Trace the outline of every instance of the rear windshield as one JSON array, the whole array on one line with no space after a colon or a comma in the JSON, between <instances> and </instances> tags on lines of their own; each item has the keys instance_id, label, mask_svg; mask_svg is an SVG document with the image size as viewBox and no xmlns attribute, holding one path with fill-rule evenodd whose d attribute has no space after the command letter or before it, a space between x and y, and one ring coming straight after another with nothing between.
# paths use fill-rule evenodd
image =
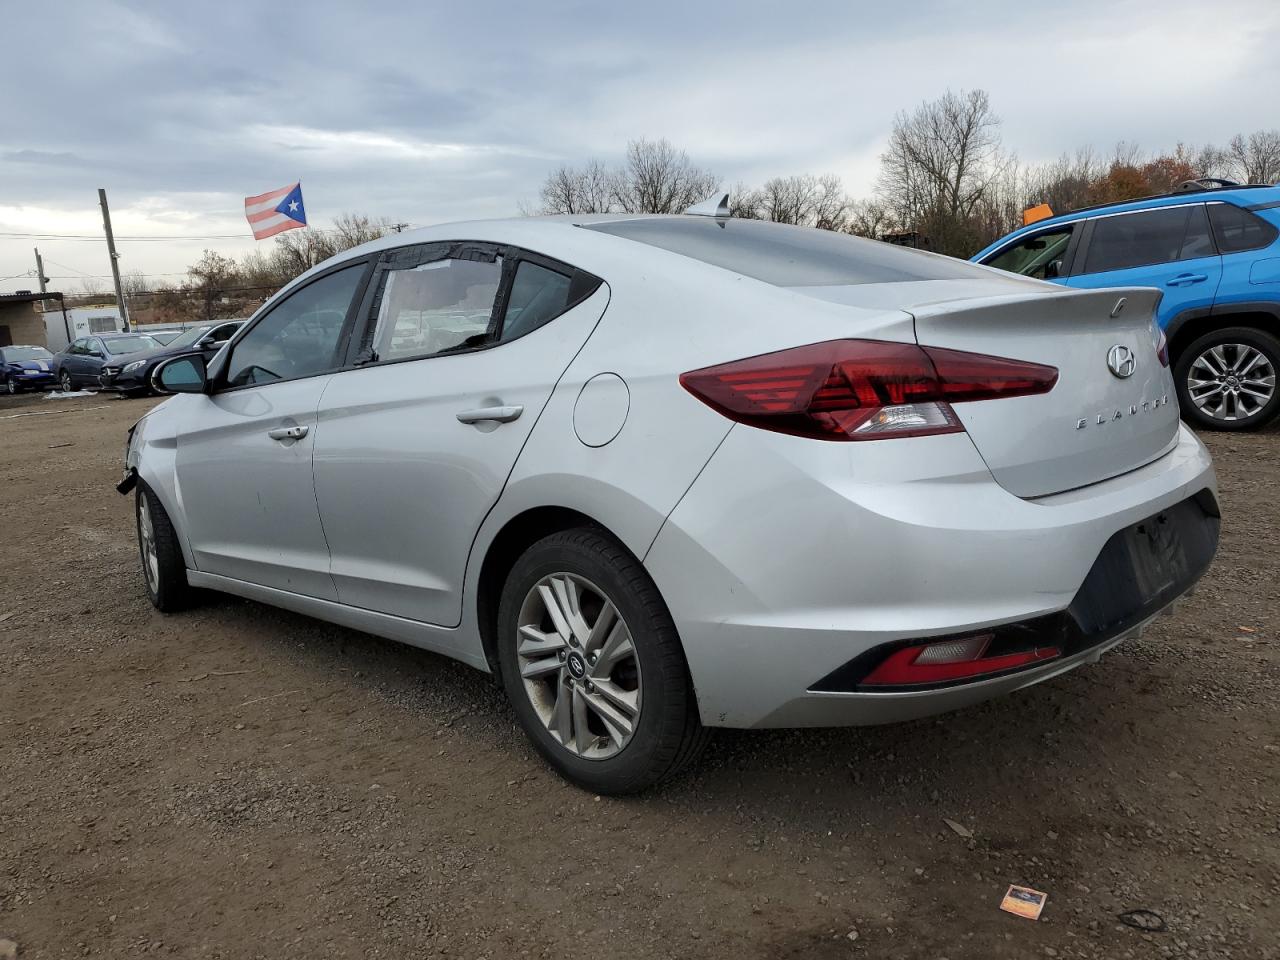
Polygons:
<instances>
[{"instance_id":1,"label":"rear windshield","mask_svg":"<svg viewBox=\"0 0 1280 960\"><path fill-rule=\"evenodd\" d=\"M115 355L121 355L159 348L160 344L149 336L139 335L140 336L115 337L102 340L108 353Z\"/></svg>"},{"instance_id":2,"label":"rear windshield","mask_svg":"<svg viewBox=\"0 0 1280 960\"><path fill-rule=\"evenodd\" d=\"M584 228L654 246L781 287L846 285L906 281L964 279L989 276L988 272L959 260L826 230L784 225L761 221L689 216L644 218L583 224Z\"/></svg>"}]
</instances>

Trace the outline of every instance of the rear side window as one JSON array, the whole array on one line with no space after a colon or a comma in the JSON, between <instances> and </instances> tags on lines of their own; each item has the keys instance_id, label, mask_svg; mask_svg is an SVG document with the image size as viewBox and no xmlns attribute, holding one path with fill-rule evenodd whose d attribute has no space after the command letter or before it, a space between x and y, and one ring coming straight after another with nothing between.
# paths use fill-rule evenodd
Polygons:
<instances>
[{"instance_id":1,"label":"rear side window","mask_svg":"<svg viewBox=\"0 0 1280 960\"><path fill-rule=\"evenodd\" d=\"M1061 275L1062 264L1072 236L1073 226L1067 226L1024 238L1016 243L1001 250L998 254L983 263L988 266L1039 279L1050 279Z\"/></svg>"},{"instance_id":2,"label":"rear side window","mask_svg":"<svg viewBox=\"0 0 1280 960\"><path fill-rule=\"evenodd\" d=\"M1204 255L1203 211L1200 205L1161 208L1100 218L1095 221L1084 268L1085 273L1110 271L1176 261Z\"/></svg>"},{"instance_id":3,"label":"rear side window","mask_svg":"<svg viewBox=\"0 0 1280 960\"><path fill-rule=\"evenodd\" d=\"M1209 215L1220 252L1227 254L1263 248L1274 242L1278 232L1276 227L1247 211L1228 203L1214 203L1209 205Z\"/></svg>"},{"instance_id":4,"label":"rear side window","mask_svg":"<svg viewBox=\"0 0 1280 960\"><path fill-rule=\"evenodd\" d=\"M529 261L520 261L517 266L508 298L500 340L505 342L519 338L545 324L566 310L570 301L571 277Z\"/></svg>"},{"instance_id":5,"label":"rear side window","mask_svg":"<svg viewBox=\"0 0 1280 960\"><path fill-rule=\"evenodd\" d=\"M371 360L380 361L416 358L482 345L488 338L495 303L502 279L502 257L497 256L489 260L443 258L401 269L389 269L384 273L378 301Z\"/></svg>"},{"instance_id":6,"label":"rear side window","mask_svg":"<svg viewBox=\"0 0 1280 960\"><path fill-rule=\"evenodd\" d=\"M963 261L826 230L742 219L680 216L627 219L584 224L583 228L653 246L781 287L828 286L907 281L958 279L991 279L987 272Z\"/></svg>"}]
</instances>

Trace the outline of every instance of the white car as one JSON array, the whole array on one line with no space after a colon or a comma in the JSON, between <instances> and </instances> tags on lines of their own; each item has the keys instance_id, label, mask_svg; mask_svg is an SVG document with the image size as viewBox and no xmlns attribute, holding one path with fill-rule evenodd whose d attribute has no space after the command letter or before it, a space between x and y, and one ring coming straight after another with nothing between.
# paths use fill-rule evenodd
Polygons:
<instances>
[{"instance_id":1,"label":"white car","mask_svg":"<svg viewBox=\"0 0 1280 960\"><path fill-rule=\"evenodd\" d=\"M1180 420L1150 290L1075 291L946 258L824 231L708 216L594 217L458 223L387 237L321 264L271 299L215 358L178 357L157 368L154 385L173 394L132 429L122 493L134 487L147 594L161 611L182 607L197 588L225 591L437 651L498 675L537 749L569 779L599 793L636 791L676 771L699 752L706 728L873 724L934 714L1024 687L1081 665L1137 631L1196 582L1216 552L1219 517L1210 456Z\"/></svg>"}]
</instances>

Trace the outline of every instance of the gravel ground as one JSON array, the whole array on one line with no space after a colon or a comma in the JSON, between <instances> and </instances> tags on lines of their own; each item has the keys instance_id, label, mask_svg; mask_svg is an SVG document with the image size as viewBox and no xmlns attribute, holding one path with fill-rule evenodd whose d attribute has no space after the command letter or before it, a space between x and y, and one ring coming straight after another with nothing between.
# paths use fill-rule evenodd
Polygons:
<instances>
[{"instance_id":1,"label":"gravel ground","mask_svg":"<svg viewBox=\"0 0 1280 960\"><path fill-rule=\"evenodd\" d=\"M15 940L22 957L159 955L226 958L597 957L624 950L629 957L982 958L1280 958L1280 647L1277 640L1280 433L1206 437L1218 461L1225 516L1221 553L1198 593L1147 633L1088 667L1005 699L942 718L878 729L720 734L693 773L639 799L599 799L563 784L531 754L499 690L484 676L445 659L242 600L217 597L193 612L165 618L146 603L134 546L131 501L114 493L126 427L154 400L0 398L0 474L4 555L0 565L0 937ZM997 906L1009 882L1049 893L1039 923L1000 913ZM1168 931L1147 933L1122 925L1116 915L1138 907L1159 912Z\"/></svg>"}]
</instances>

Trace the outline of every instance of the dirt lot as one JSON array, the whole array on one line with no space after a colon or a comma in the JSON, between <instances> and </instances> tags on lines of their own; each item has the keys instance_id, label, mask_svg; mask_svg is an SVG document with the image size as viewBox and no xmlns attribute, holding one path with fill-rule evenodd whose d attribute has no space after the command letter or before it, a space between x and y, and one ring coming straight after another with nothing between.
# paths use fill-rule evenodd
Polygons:
<instances>
[{"instance_id":1,"label":"dirt lot","mask_svg":"<svg viewBox=\"0 0 1280 960\"><path fill-rule=\"evenodd\" d=\"M133 539L131 501L113 493L126 428L149 401L0 399L0 936L18 941L22 957L158 955L238 958L581 957L947 957L1280 957L1280 549L1280 433L1207 438L1217 458L1226 515L1221 553L1198 594L1146 635L1073 674L962 714L885 729L721 734L694 773L640 799L598 799L561 783L529 751L500 692L482 675L438 657L230 597L173 618L154 613L144 597ZM1011 881L1050 893L1038 924L1001 913L996 906ZM1159 912L1168 932L1146 933L1119 924L1117 914L1137 907ZM966 840L943 821L948 817L973 832Z\"/></svg>"}]
</instances>

